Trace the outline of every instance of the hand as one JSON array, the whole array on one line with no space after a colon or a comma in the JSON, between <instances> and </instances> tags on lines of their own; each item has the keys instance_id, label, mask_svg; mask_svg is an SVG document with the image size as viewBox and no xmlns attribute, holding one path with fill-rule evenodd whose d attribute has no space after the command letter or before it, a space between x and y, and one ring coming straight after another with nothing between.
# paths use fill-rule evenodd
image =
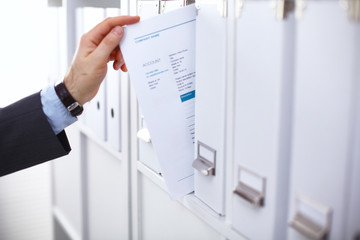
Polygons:
<instances>
[{"instance_id":1,"label":"hand","mask_svg":"<svg viewBox=\"0 0 360 240\"><path fill-rule=\"evenodd\" d=\"M123 35L123 30L122 26L136 23L141 19L137 16L120 16L118 17L108 18L99 24L90 31L82 36L80 43L69 70L64 79L64 84L74 99L82 105L94 98L99 89L100 85L105 77L107 72L107 63L114 60L113 67L116 70L128 71L123 59L121 51L119 47L119 43Z\"/></svg>"}]
</instances>

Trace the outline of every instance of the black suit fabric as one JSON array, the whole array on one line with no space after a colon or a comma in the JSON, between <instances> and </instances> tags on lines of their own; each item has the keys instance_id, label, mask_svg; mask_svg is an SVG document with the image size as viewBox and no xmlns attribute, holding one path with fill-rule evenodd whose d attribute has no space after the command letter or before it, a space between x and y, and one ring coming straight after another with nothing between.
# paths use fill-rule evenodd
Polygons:
<instances>
[{"instance_id":1,"label":"black suit fabric","mask_svg":"<svg viewBox=\"0 0 360 240\"><path fill-rule=\"evenodd\" d=\"M40 93L36 93L10 105L4 108L0 108L0 176L12 173L65 155L69 153L71 149L66 135L64 130L56 136L53 131L42 108Z\"/></svg>"}]
</instances>

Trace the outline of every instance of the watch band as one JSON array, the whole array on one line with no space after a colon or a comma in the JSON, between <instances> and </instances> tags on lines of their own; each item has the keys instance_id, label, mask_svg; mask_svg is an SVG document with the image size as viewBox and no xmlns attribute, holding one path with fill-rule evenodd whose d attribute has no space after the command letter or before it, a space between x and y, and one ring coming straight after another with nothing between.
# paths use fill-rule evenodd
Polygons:
<instances>
[{"instance_id":1,"label":"watch band","mask_svg":"<svg viewBox=\"0 0 360 240\"><path fill-rule=\"evenodd\" d=\"M61 101L67 109L71 114L71 115L75 117L81 115L83 111L83 108L71 95L63 82L62 82L55 86L55 91Z\"/></svg>"}]
</instances>

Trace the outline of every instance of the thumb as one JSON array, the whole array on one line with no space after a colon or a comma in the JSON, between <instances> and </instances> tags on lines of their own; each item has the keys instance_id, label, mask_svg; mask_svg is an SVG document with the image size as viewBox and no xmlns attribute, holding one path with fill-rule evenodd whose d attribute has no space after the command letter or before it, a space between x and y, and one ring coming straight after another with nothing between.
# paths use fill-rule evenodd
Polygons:
<instances>
[{"instance_id":1,"label":"thumb","mask_svg":"<svg viewBox=\"0 0 360 240\"><path fill-rule=\"evenodd\" d=\"M123 28L119 26L114 27L111 32L106 35L104 39L100 42L99 46L95 49L92 55L94 55L95 59L97 59L100 61L104 61L102 62L107 63L109 59L109 57L112 52L118 45L123 36L124 32Z\"/></svg>"}]
</instances>

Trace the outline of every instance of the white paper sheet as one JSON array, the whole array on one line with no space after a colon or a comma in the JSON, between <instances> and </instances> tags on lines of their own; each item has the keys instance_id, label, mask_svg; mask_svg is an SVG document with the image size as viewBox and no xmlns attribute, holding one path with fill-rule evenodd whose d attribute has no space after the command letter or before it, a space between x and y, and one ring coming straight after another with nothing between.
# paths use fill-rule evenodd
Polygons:
<instances>
[{"instance_id":1,"label":"white paper sheet","mask_svg":"<svg viewBox=\"0 0 360 240\"><path fill-rule=\"evenodd\" d=\"M180 9L142 21L137 24L125 27L125 33L120 45L129 72L130 78L135 90L143 114L146 120L153 144L169 194L174 200L194 191L193 178L194 172L192 165L194 154L194 138L195 130L194 119L195 83L195 30L196 10L194 4Z\"/></svg>"}]
</instances>

